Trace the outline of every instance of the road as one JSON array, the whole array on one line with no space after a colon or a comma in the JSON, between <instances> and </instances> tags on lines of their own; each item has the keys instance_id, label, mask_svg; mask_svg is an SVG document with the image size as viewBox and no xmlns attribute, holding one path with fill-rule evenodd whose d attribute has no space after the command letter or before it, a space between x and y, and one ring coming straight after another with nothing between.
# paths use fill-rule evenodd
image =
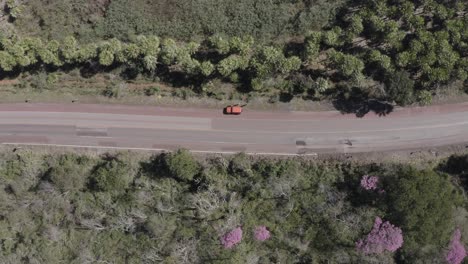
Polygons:
<instances>
[{"instance_id":1,"label":"road","mask_svg":"<svg viewBox=\"0 0 468 264\"><path fill-rule=\"evenodd\" d=\"M290 155L314 155L318 153L347 153L379 151L468 143L468 103L420 108L398 109L387 116L369 114L362 118L357 118L353 115L344 115L336 111L322 112L266 112L252 111L247 108L241 116L224 116L221 111L205 109L181 109L144 106L98 105L72 104L65 105L53 104L25 104L0 104L0 144L52 145L84 147L138 149L171 150L183 147L196 152L211 152L230 153L243 151L248 153Z\"/></svg>"}]
</instances>

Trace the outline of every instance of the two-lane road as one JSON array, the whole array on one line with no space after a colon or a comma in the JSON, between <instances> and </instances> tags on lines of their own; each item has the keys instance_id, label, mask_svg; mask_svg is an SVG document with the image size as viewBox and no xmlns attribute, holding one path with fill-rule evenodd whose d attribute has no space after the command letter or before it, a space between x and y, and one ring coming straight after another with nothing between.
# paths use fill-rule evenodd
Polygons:
<instances>
[{"instance_id":1,"label":"two-lane road","mask_svg":"<svg viewBox=\"0 0 468 264\"><path fill-rule=\"evenodd\" d=\"M179 109L144 106L94 105L74 104L67 105L49 104L1 104L0 109L0 144L13 144L52 145L139 149L175 149L181 147L203 152L236 152L286 154L305 154L339 152L359 152L391 150L452 144L468 142L468 104L445 105L422 108L399 109L384 118L370 113L363 118L357 118L352 115L343 115L335 111L314 113L298 112L258 112L246 110L241 116L223 116L221 111L204 109Z\"/></svg>"}]
</instances>

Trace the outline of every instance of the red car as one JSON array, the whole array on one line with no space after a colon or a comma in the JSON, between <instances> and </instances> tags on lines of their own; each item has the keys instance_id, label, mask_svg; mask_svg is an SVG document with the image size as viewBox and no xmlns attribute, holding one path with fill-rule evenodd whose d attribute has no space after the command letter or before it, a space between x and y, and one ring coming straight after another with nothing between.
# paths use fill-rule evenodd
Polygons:
<instances>
[{"instance_id":1,"label":"red car","mask_svg":"<svg viewBox=\"0 0 468 264\"><path fill-rule=\"evenodd\" d=\"M242 112L242 106L241 106L237 104L235 105L230 105L224 108L224 114L237 115L241 114Z\"/></svg>"}]
</instances>

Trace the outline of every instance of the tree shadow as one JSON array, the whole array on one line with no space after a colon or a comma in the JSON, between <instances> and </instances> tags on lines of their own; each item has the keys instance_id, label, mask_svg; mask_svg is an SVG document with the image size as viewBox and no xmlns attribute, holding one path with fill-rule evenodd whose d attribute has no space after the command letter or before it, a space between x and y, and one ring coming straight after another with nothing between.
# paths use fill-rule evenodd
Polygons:
<instances>
[{"instance_id":1,"label":"tree shadow","mask_svg":"<svg viewBox=\"0 0 468 264\"><path fill-rule=\"evenodd\" d=\"M357 88L352 88L350 92L341 93L337 97L333 102L334 107L342 113L345 114L353 113L357 117L361 118L370 112L373 112L379 116L385 116L389 114L394 111L394 106L388 102L375 99L371 98L366 94Z\"/></svg>"},{"instance_id":2,"label":"tree shadow","mask_svg":"<svg viewBox=\"0 0 468 264\"><path fill-rule=\"evenodd\" d=\"M165 166L164 165L164 159L165 159L167 155L168 154L164 152L162 153L154 154L149 160L140 162L140 169L142 174L149 177L154 179L159 178L163 177L162 176L167 174L167 170Z\"/></svg>"},{"instance_id":3,"label":"tree shadow","mask_svg":"<svg viewBox=\"0 0 468 264\"><path fill-rule=\"evenodd\" d=\"M453 175L457 176L460 185L466 190L468 190L468 155L451 155L446 162L440 164L437 168L439 171L447 173Z\"/></svg>"},{"instance_id":4,"label":"tree shadow","mask_svg":"<svg viewBox=\"0 0 468 264\"><path fill-rule=\"evenodd\" d=\"M451 155L446 162L438 166L438 170L439 170L446 173L453 174L468 174L468 155Z\"/></svg>"}]
</instances>

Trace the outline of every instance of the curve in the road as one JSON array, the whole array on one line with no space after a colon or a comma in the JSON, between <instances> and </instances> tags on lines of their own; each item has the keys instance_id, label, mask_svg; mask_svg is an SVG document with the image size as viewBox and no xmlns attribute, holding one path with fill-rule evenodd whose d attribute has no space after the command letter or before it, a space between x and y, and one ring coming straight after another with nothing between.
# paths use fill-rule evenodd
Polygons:
<instances>
[{"instance_id":1,"label":"curve in the road","mask_svg":"<svg viewBox=\"0 0 468 264\"><path fill-rule=\"evenodd\" d=\"M321 153L346 153L393 150L464 143L468 142L468 103L459 104L399 109L384 117L372 114L359 118L334 111L324 112L260 112L247 110L240 116L224 116L221 111L206 109L180 109L144 106L99 105L72 104L68 105L50 104L0 104L0 144L56 145L61 146L161 150L171 150L179 148L187 148L197 152L211 152L230 153L239 152L288 155L298 155Z\"/></svg>"}]
</instances>

